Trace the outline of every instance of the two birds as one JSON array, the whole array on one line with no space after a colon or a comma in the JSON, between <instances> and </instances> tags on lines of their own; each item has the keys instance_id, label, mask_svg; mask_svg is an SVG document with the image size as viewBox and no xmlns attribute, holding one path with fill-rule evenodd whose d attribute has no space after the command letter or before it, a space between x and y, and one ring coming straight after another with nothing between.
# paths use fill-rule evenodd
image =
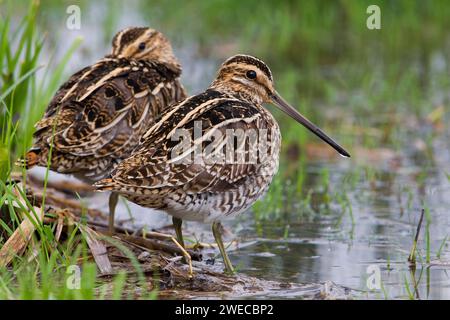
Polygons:
<instances>
[{"instance_id":1,"label":"two birds","mask_svg":"<svg viewBox=\"0 0 450 320\"><path fill-rule=\"evenodd\" d=\"M235 55L224 62L211 86L202 93L187 98L179 79L181 68L173 54L169 43L160 32L146 28L130 28L118 33L114 38L112 54L75 74L60 89L50 104L43 119L38 123L33 147L27 154L25 160L27 166L50 164L50 170L73 174L91 183L100 191L110 191L110 231L113 227L114 211L118 193L141 206L163 210L172 216L178 241L184 246L181 227L183 220L201 221L212 224L212 230L228 273L235 271L222 243L221 220L233 217L245 211L266 192L278 168L281 140L280 129L274 117L263 107L263 103L272 103L317 135L344 156L350 157L345 150L287 103L275 90L271 71L263 61L249 55Z\"/></svg>"}]
</instances>

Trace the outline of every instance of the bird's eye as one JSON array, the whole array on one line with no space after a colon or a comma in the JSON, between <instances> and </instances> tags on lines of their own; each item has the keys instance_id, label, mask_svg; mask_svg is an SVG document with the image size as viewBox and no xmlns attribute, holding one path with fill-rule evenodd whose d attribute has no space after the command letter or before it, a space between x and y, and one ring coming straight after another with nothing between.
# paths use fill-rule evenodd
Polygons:
<instances>
[{"instance_id":1,"label":"bird's eye","mask_svg":"<svg viewBox=\"0 0 450 320\"><path fill-rule=\"evenodd\" d=\"M247 78L252 80L256 79L257 75L255 71L254 70L250 70L246 72L246 76Z\"/></svg>"},{"instance_id":2,"label":"bird's eye","mask_svg":"<svg viewBox=\"0 0 450 320\"><path fill-rule=\"evenodd\" d=\"M138 47L140 49L138 50L142 50L141 51L145 49L145 45L146 46L144 42L141 42Z\"/></svg>"}]
</instances>

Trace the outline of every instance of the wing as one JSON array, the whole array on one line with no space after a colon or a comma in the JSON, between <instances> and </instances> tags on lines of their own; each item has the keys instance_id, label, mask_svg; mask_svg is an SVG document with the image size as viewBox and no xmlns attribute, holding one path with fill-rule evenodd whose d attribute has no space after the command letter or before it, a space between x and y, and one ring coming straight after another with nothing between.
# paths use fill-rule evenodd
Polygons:
<instances>
[{"instance_id":1,"label":"wing","mask_svg":"<svg viewBox=\"0 0 450 320\"><path fill-rule=\"evenodd\" d=\"M124 185L136 186L146 188L181 187L188 192L217 192L226 190L235 186L236 182L249 175L255 174L261 165L260 154L258 148L258 134L262 132L271 133L271 122L273 118L262 107L254 106L231 97L226 97L213 91L208 91L201 95L190 98L163 114L160 121L149 130L141 143L141 147L129 158L120 163L112 175L114 182Z\"/></svg>"},{"instance_id":2,"label":"wing","mask_svg":"<svg viewBox=\"0 0 450 320\"><path fill-rule=\"evenodd\" d=\"M126 156L137 143L145 128L153 121L155 116L171 104L183 98L185 93L178 79L179 74L174 73L161 65L138 62L132 62L122 59L110 59L106 58L93 66L82 70L70 78L59 90L50 104L44 117L37 125L36 141L45 141L49 146L53 139L54 146L57 150L79 156L90 156L101 157L113 154L117 157ZM49 128L55 124L54 136Z\"/></svg>"}]
</instances>

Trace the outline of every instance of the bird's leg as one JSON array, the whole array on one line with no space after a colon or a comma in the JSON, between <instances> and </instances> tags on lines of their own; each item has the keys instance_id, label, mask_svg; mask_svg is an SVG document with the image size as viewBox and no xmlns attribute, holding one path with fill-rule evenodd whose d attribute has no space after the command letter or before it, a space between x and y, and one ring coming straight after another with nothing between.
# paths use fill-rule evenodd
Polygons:
<instances>
[{"instance_id":1,"label":"bird's leg","mask_svg":"<svg viewBox=\"0 0 450 320\"><path fill-rule=\"evenodd\" d=\"M174 217L172 219L176 234L177 239L180 245L184 248L185 248L185 246L182 233L182 220L178 218Z\"/></svg>"},{"instance_id":2,"label":"bird's leg","mask_svg":"<svg viewBox=\"0 0 450 320\"><path fill-rule=\"evenodd\" d=\"M217 244L221 253L226 269L226 273L230 274L234 274L234 269L232 264L226 252L222 239L221 230L222 226L220 222L214 222L212 225L212 231Z\"/></svg>"},{"instance_id":3,"label":"bird's leg","mask_svg":"<svg viewBox=\"0 0 450 320\"><path fill-rule=\"evenodd\" d=\"M176 239L171 235L169 235L157 232L151 232L152 236L161 238L162 239L169 239L179 248L181 252L184 257L183 259L185 260L188 265L188 277L191 278L193 277L192 259L190 255L178 240Z\"/></svg>"},{"instance_id":4,"label":"bird's leg","mask_svg":"<svg viewBox=\"0 0 450 320\"><path fill-rule=\"evenodd\" d=\"M110 234L114 234L114 227L115 211L119 196L119 194L115 192L113 192L110 194L109 201L109 219L108 230Z\"/></svg>"}]
</instances>

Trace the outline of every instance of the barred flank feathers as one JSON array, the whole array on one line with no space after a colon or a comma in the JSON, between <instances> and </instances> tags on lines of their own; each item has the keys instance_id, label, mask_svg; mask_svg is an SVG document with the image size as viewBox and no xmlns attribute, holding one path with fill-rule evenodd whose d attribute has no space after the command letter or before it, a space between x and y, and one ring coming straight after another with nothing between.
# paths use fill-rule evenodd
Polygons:
<instances>
[{"instance_id":1,"label":"barred flank feathers","mask_svg":"<svg viewBox=\"0 0 450 320\"><path fill-rule=\"evenodd\" d=\"M98 182L92 185L99 191L109 191L114 190L114 183L113 179L109 178L98 181Z\"/></svg>"}]
</instances>

